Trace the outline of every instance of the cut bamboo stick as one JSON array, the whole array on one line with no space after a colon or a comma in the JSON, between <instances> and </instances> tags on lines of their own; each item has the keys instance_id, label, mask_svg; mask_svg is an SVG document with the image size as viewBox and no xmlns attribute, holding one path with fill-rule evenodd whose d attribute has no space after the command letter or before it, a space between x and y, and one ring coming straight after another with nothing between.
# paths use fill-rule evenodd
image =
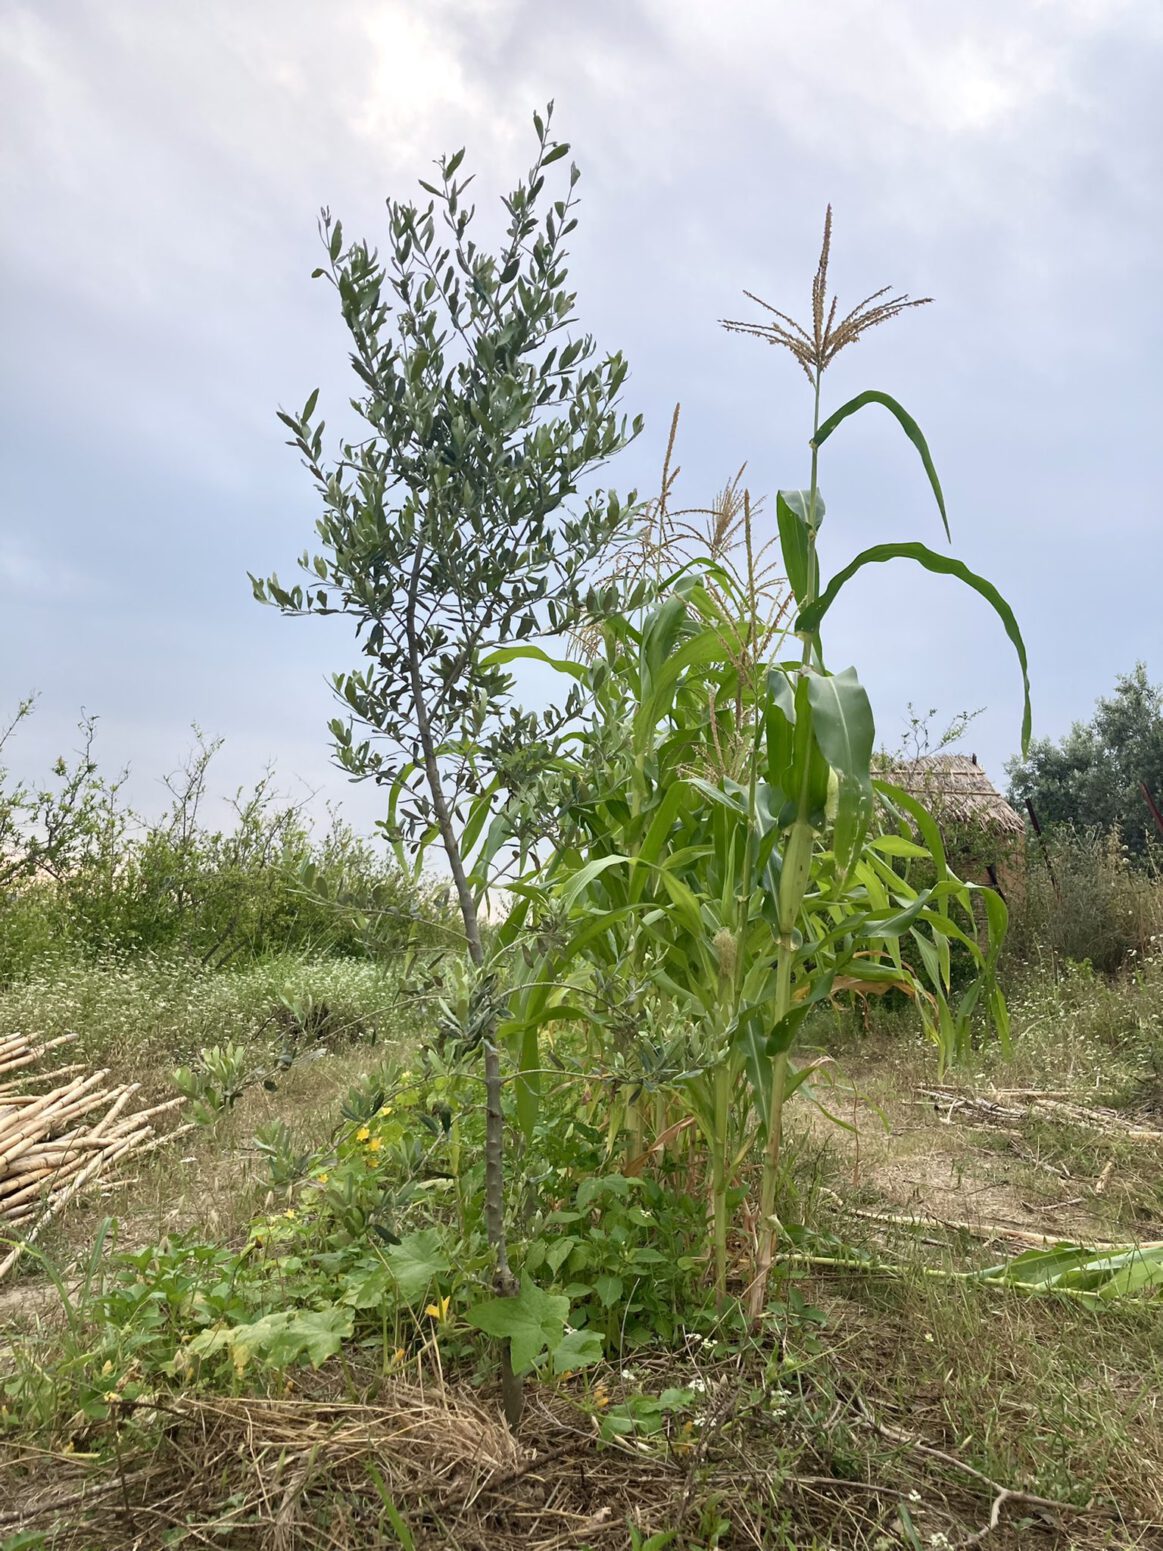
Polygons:
<instances>
[{"instance_id":1,"label":"cut bamboo stick","mask_svg":"<svg viewBox=\"0 0 1163 1551\"><path fill-rule=\"evenodd\" d=\"M73 1032L35 1046L22 1035L0 1040L0 1072L18 1071L24 1075L0 1084L0 1231L17 1239L0 1265L0 1279L17 1264L25 1248L93 1181L113 1175L127 1157L143 1155L194 1129L190 1123L176 1127L169 1135L157 1133L157 1123L186 1102L179 1096L135 1111L132 1106L141 1088L137 1083L107 1085L108 1070L88 1071L79 1062L40 1072L31 1070L46 1052L77 1039Z\"/></svg>"},{"instance_id":2,"label":"cut bamboo stick","mask_svg":"<svg viewBox=\"0 0 1163 1551\"><path fill-rule=\"evenodd\" d=\"M68 1033L35 1047L29 1045L23 1036L12 1037L4 1045L0 1045L0 1074L32 1064L52 1050L76 1040L76 1033Z\"/></svg>"},{"instance_id":3,"label":"cut bamboo stick","mask_svg":"<svg viewBox=\"0 0 1163 1551\"><path fill-rule=\"evenodd\" d=\"M97 1096L85 1095L85 1103L77 1099L62 1107L53 1106L47 1111L38 1111L35 1116L23 1116L20 1124L0 1139L0 1177L10 1171L14 1164L44 1133L44 1121L46 1113L54 1129L61 1127L68 1121L88 1112L97 1103L114 1096L116 1089L111 1093L103 1092Z\"/></svg>"},{"instance_id":4,"label":"cut bamboo stick","mask_svg":"<svg viewBox=\"0 0 1163 1551\"><path fill-rule=\"evenodd\" d=\"M64 1087L41 1096L23 1110L15 1127L8 1127L0 1136L0 1158L2 1158L4 1144L13 1129L22 1129L31 1120L48 1108L58 1110L61 1106L74 1102L78 1097L90 1091L108 1076L107 1070L100 1070L85 1078L78 1077Z\"/></svg>"},{"instance_id":5,"label":"cut bamboo stick","mask_svg":"<svg viewBox=\"0 0 1163 1551\"><path fill-rule=\"evenodd\" d=\"M1018 1105L999 1103L996 1097L978 1096L937 1089L922 1088L918 1091L928 1100L947 1106L946 1122L959 1110L969 1110L997 1123L1012 1124L1025 1121L1037 1111L1070 1124L1129 1141L1163 1144L1163 1129L1138 1126L1114 1110L1087 1106L1036 1090L1015 1090L1004 1092L1004 1096L1026 1101Z\"/></svg>"},{"instance_id":6,"label":"cut bamboo stick","mask_svg":"<svg viewBox=\"0 0 1163 1551\"><path fill-rule=\"evenodd\" d=\"M75 1063L46 1072L27 1073L19 1080L0 1084L0 1105L15 1101L28 1102L34 1095L17 1094L15 1090L29 1083L40 1083L60 1079L85 1070L84 1063Z\"/></svg>"},{"instance_id":7,"label":"cut bamboo stick","mask_svg":"<svg viewBox=\"0 0 1163 1551\"><path fill-rule=\"evenodd\" d=\"M87 1168L80 1171L65 1189L52 1197L31 1228L21 1241L0 1264L0 1281L19 1263L26 1250L74 1197L99 1171L103 1164L111 1163L129 1149L124 1145L119 1149L115 1149L112 1155L103 1153Z\"/></svg>"}]
</instances>

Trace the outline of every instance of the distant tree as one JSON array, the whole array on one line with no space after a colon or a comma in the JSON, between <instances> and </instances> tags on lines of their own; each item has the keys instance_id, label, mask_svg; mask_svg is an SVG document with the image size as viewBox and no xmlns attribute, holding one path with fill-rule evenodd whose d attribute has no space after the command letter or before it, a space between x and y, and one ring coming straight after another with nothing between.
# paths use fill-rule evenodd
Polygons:
<instances>
[{"instance_id":1,"label":"distant tree","mask_svg":"<svg viewBox=\"0 0 1163 1551\"><path fill-rule=\"evenodd\" d=\"M460 908L468 954L479 971L470 1028L483 1050L487 1107L485 1216L502 1292L512 1290L504 1232L502 1074L494 1037L496 1013L479 916L483 880L479 858L497 832L490 820L545 762L553 738L578 707L533 716L514 707L505 647L541 634L574 629L586 613L593 563L637 518L610 493L591 493L571 515L565 504L639 430L617 412L627 365L620 354L599 355L591 337L573 331L575 298L567 279L565 242L573 228L577 169L570 165L558 198L547 194L547 177L569 148L551 138L549 113L534 116L538 150L526 179L504 200L507 228L496 253L474 241L462 151L442 159L424 205L389 200L387 258L361 242L346 244L340 223L322 213L326 265L315 272L333 284L350 337L361 433L327 461L313 392L300 414L280 413L319 493L318 554L301 559L310 582L292 587L253 578L256 596L290 614L343 614L353 625L364 664L332 680L347 715L330 723L338 760L351 775L383 786L390 828L418 851L435 842L444 852ZM514 1416L520 1394L508 1383L505 1406Z\"/></svg>"},{"instance_id":2,"label":"distant tree","mask_svg":"<svg viewBox=\"0 0 1163 1551\"><path fill-rule=\"evenodd\" d=\"M1144 664L1139 662L1131 673L1118 678L1113 696L1100 699L1089 722L1077 722L1059 743L1041 739L1031 744L1027 758L1009 761L1010 797L1017 807L1030 798L1042 825L1065 825L1108 832L1117 828L1132 855L1143 856L1151 843L1162 839L1142 792L1143 784L1163 811L1163 686L1151 684Z\"/></svg>"},{"instance_id":3,"label":"distant tree","mask_svg":"<svg viewBox=\"0 0 1163 1551\"><path fill-rule=\"evenodd\" d=\"M98 849L120 839L121 832L116 815L116 799L128 775L125 770L108 781L100 775L93 754L97 717L84 713L79 725L82 743L71 760L59 756L51 769L56 785L32 788L13 780L3 762L9 741L34 710L35 694L20 702L8 724L0 726L0 903L6 891L33 878L63 878L80 867Z\"/></svg>"}]
</instances>

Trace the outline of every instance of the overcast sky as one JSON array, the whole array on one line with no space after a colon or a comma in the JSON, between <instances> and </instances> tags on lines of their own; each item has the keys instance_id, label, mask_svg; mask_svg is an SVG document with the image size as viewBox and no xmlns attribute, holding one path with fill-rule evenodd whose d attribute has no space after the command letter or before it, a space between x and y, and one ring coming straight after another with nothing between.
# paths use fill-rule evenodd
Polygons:
<instances>
[{"instance_id":1,"label":"overcast sky","mask_svg":"<svg viewBox=\"0 0 1163 1551\"><path fill-rule=\"evenodd\" d=\"M289 790L306 781L368 827L380 809L373 791L352 788L328 765L326 672L355 660L342 624L286 620L252 602L246 571L288 573L311 537L315 497L273 413L320 385L324 409L348 393L344 335L329 288L312 282L318 206L328 203L351 235L384 236L383 196L409 194L439 152L464 146L483 206L528 165L532 110L550 98L584 176L573 268L583 325L631 362L625 406L646 416L645 435L609 472L618 489L653 487L673 403L683 402L682 494L704 501L745 461L756 494L807 483L808 386L789 356L719 329L720 317L747 315L744 287L803 316L826 202L835 206L832 281L849 305L884 283L937 301L866 337L826 378L827 406L869 386L898 396L925 428L947 494L955 552L992 579L1016 607L1030 651L1036 734L1058 736L1140 658L1162 677L1160 273L1163 267L1163 13L1159 0L879 0L597 0L565 7L525 0L201 0L0 0L0 151L4 188L0 283L0 710L35 688L42 699L10 762L31 777L71 744L80 708L99 713L102 758L132 767L136 803L155 811L194 722L226 739L217 787L249 781L273 757ZM965 741L998 780L1020 736L1020 678L998 621L975 596L904 564L853 584L831 618L830 666L855 664L871 691L883 741L897 742L906 708L985 709ZM941 536L918 460L886 415L870 409L838 432L822 458L825 576L870 542Z\"/></svg>"}]
</instances>

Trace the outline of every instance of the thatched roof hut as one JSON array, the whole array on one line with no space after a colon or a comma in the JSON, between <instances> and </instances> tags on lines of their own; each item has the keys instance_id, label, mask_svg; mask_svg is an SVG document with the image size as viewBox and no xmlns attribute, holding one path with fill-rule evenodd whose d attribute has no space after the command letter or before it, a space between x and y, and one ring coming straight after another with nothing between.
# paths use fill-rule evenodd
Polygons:
<instances>
[{"instance_id":1,"label":"thatched roof hut","mask_svg":"<svg viewBox=\"0 0 1163 1551\"><path fill-rule=\"evenodd\" d=\"M923 803L938 822L1018 837L1024 833L1024 825L1020 816L993 785L974 755L936 754L892 766L886 772L887 778Z\"/></svg>"},{"instance_id":2,"label":"thatched roof hut","mask_svg":"<svg viewBox=\"0 0 1163 1551\"><path fill-rule=\"evenodd\" d=\"M1022 818L996 789L974 756L935 754L888 767L884 773L887 779L905 790L925 806L937 822L962 876L990 884L1004 894L1021 887L1024 826Z\"/></svg>"}]
</instances>

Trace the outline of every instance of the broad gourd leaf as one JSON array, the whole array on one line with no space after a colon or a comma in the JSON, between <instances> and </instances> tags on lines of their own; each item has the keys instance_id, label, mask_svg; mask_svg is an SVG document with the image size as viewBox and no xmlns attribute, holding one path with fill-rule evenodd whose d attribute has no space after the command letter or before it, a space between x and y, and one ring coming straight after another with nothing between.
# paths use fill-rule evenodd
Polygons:
<instances>
[{"instance_id":1,"label":"broad gourd leaf","mask_svg":"<svg viewBox=\"0 0 1163 1551\"><path fill-rule=\"evenodd\" d=\"M354 1320L350 1310L336 1307L320 1310L298 1310L273 1315L251 1327L248 1343L273 1366L285 1366L304 1357L316 1368L340 1350L344 1340L352 1335Z\"/></svg>"},{"instance_id":2,"label":"broad gourd leaf","mask_svg":"<svg viewBox=\"0 0 1163 1551\"><path fill-rule=\"evenodd\" d=\"M450 1271L451 1264L440 1234L433 1228L416 1231L406 1236L397 1244L389 1246L382 1252L396 1284L401 1301L414 1304L426 1293L434 1280Z\"/></svg>"},{"instance_id":3,"label":"broad gourd leaf","mask_svg":"<svg viewBox=\"0 0 1163 1551\"><path fill-rule=\"evenodd\" d=\"M554 1372L558 1374L574 1371L591 1366L601 1361L604 1355L604 1343L600 1332L589 1329L567 1331L551 1353Z\"/></svg>"},{"instance_id":4,"label":"broad gourd leaf","mask_svg":"<svg viewBox=\"0 0 1163 1551\"><path fill-rule=\"evenodd\" d=\"M352 1310L333 1306L320 1310L291 1309L276 1312L246 1324L214 1328L196 1335L186 1349L190 1356L204 1358L226 1351L240 1373L254 1357L275 1367L284 1367L305 1357L317 1368L341 1349L343 1341L351 1336L355 1324Z\"/></svg>"},{"instance_id":5,"label":"broad gourd leaf","mask_svg":"<svg viewBox=\"0 0 1163 1551\"><path fill-rule=\"evenodd\" d=\"M569 1311L569 1297L547 1293L530 1281L523 1281L518 1296L489 1300L468 1310L466 1317L470 1325L495 1338L509 1340L512 1367L515 1375L528 1371L547 1348L556 1350L561 1344Z\"/></svg>"},{"instance_id":6,"label":"broad gourd leaf","mask_svg":"<svg viewBox=\"0 0 1163 1551\"><path fill-rule=\"evenodd\" d=\"M613 1195L622 1198L628 1195L633 1187L632 1179L620 1174L613 1174L602 1176L590 1176L579 1185L576 1195L576 1205L580 1211L588 1211L602 1196Z\"/></svg>"},{"instance_id":7,"label":"broad gourd leaf","mask_svg":"<svg viewBox=\"0 0 1163 1551\"><path fill-rule=\"evenodd\" d=\"M346 1277L347 1286L341 1302L358 1310L379 1307L387 1302L390 1290L394 1288L394 1283L388 1268L380 1262Z\"/></svg>"}]
</instances>

